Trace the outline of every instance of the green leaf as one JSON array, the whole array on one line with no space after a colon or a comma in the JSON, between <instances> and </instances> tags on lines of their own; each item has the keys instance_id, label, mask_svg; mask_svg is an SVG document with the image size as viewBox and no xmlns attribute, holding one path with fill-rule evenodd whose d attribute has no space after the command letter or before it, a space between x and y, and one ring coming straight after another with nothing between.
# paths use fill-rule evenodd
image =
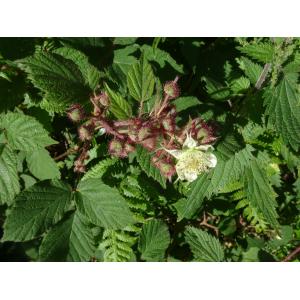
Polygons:
<instances>
[{"instance_id":1,"label":"green leaf","mask_svg":"<svg viewBox=\"0 0 300 300\"><path fill-rule=\"evenodd\" d=\"M154 90L155 78L151 66L147 61L144 55L142 55L139 61L133 65L128 72L127 77L127 82L130 95L136 100L140 102L147 101L152 95Z\"/></svg>"},{"instance_id":2,"label":"green leaf","mask_svg":"<svg viewBox=\"0 0 300 300\"><path fill-rule=\"evenodd\" d=\"M219 159L217 164L215 168L208 173L204 173L198 176L198 178L191 184L186 201L180 199L180 203L176 207L178 213L178 217L180 221L184 218L191 218L201 207L205 198L209 199L212 195L220 192L224 186L233 181L239 179L239 177L243 175L247 166L248 166L250 162L253 157L251 153L252 149L251 146L247 146L247 147L240 151L236 153L229 159L225 161Z\"/></svg>"},{"instance_id":3,"label":"green leaf","mask_svg":"<svg viewBox=\"0 0 300 300\"><path fill-rule=\"evenodd\" d=\"M192 218L195 213L200 209L205 198L210 198L212 194L213 190L212 189L211 182L209 179L212 173L204 173L199 175L197 179L191 185L190 191L189 191L187 199L183 199L179 200L175 206L177 210L178 214L178 222L184 218Z\"/></svg>"},{"instance_id":4,"label":"green leaf","mask_svg":"<svg viewBox=\"0 0 300 300\"><path fill-rule=\"evenodd\" d=\"M266 220L268 222L274 227L278 227L278 222L277 220L278 216L276 210L277 204L275 199L276 195L270 184L268 179L267 174L263 169L260 162L256 159L252 160L245 173L245 192L247 198L254 207L256 207Z\"/></svg>"},{"instance_id":5,"label":"green leaf","mask_svg":"<svg viewBox=\"0 0 300 300\"><path fill-rule=\"evenodd\" d=\"M78 102L83 103L89 100L90 89L86 84L81 72L80 72L79 68L72 60L64 58L63 56L54 53L44 52L38 52L33 56L20 61L20 67L24 69L28 74L30 79L34 85L45 93L45 99L46 101L67 107L70 103Z\"/></svg>"},{"instance_id":6,"label":"green leaf","mask_svg":"<svg viewBox=\"0 0 300 300\"><path fill-rule=\"evenodd\" d=\"M260 65L253 62L249 59L245 57L242 57L238 59L239 67L243 70L245 74L249 79L251 83L251 84L255 85L261 74L263 70L263 67Z\"/></svg>"},{"instance_id":7,"label":"green leaf","mask_svg":"<svg viewBox=\"0 0 300 300\"><path fill-rule=\"evenodd\" d=\"M242 47L238 47L239 50L244 54L246 54L252 58L257 60L263 63L270 63L273 59L275 51L275 47L272 44L268 43L260 43L256 44L249 44Z\"/></svg>"},{"instance_id":8,"label":"green leaf","mask_svg":"<svg viewBox=\"0 0 300 300\"><path fill-rule=\"evenodd\" d=\"M35 118L18 113L8 113L0 118L0 129L3 128L6 137L9 144L13 149L18 150L27 151L31 151L51 145L57 143L53 139L48 136L48 133L43 127Z\"/></svg>"},{"instance_id":9,"label":"green leaf","mask_svg":"<svg viewBox=\"0 0 300 300\"><path fill-rule=\"evenodd\" d=\"M96 88L99 83L99 82L101 75L100 71L90 63L88 57L81 52L75 49L67 47L63 47L55 50L54 52L64 57L64 58L72 60L78 67L82 74L85 81L86 86L87 85L93 90Z\"/></svg>"},{"instance_id":10,"label":"green leaf","mask_svg":"<svg viewBox=\"0 0 300 300\"><path fill-rule=\"evenodd\" d=\"M148 60L157 62L161 68L162 68L166 67L165 66L167 62L173 69L182 74L184 73L183 69L183 65L179 65L170 55L170 54L164 51L157 48L154 48L148 45L142 45L141 50L144 54L147 59Z\"/></svg>"},{"instance_id":11,"label":"green leaf","mask_svg":"<svg viewBox=\"0 0 300 300\"><path fill-rule=\"evenodd\" d=\"M296 88L298 87L290 81L288 76L285 76L279 83L275 88L271 88L267 89L264 95L264 104L266 107L266 114L269 115L268 122L274 125L276 129L281 135L284 141L288 144L295 150L299 149L300 143L300 124L299 93Z\"/></svg>"},{"instance_id":12,"label":"green leaf","mask_svg":"<svg viewBox=\"0 0 300 300\"><path fill-rule=\"evenodd\" d=\"M229 97L230 93L230 88L226 86L224 86L220 83L213 79L204 76L200 79L205 82L205 84L206 90L210 97L215 100L225 100Z\"/></svg>"},{"instance_id":13,"label":"green leaf","mask_svg":"<svg viewBox=\"0 0 300 300\"><path fill-rule=\"evenodd\" d=\"M104 227L108 229L121 229L132 223L133 223L133 217L125 201L116 188L112 188L102 182L98 179L86 179L78 185L76 196L76 202L80 212L90 220L93 224Z\"/></svg>"},{"instance_id":14,"label":"green leaf","mask_svg":"<svg viewBox=\"0 0 300 300\"><path fill-rule=\"evenodd\" d=\"M105 85L105 89L110 99L110 103L109 110L119 119L126 119L131 117L132 115L132 110L130 104L119 94L110 89L108 85L106 83Z\"/></svg>"},{"instance_id":15,"label":"green leaf","mask_svg":"<svg viewBox=\"0 0 300 300\"><path fill-rule=\"evenodd\" d=\"M136 56L131 55L139 49L139 46L136 44L134 44L121 49L114 50L113 68L115 72L119 73L118 70L120 70L123 75L127 76L128 70L130 69L131 65L137 62ZM123 80L126 80L125 76Z\"/></svg>"},{"instance_id":16,"label":"green leaf","mask_svg":"<svg viewBox=\"0 0 300 300\"><path fill-rule=\"evenodd\" d=\"M66 261L85 262L90 261L96 250L94 237L88 223L80 213L77 211L66 219L61 221L48 231L42 241L39 251L39 261Z\"/></svg>"},{"instance_id":17,"label":"green leaf","mask_svg":"<svg viewBox=\"0 0 300 300\"><path fill-rule=\"evenodd\" d=\"M125 262L132 261L135 256L132 247L136 240L136 238L131 236L125 231L105 229L103 235L103 239L99 247L103 252L103 260L106 262Z\"/></svg>"},{"instance_id":18,"label":"green leaf","mask_svg":"<svg viewBox=\"0 0 300 300\"><path fill-rule=\"evenodd\" d=\"M170 241L170 236L167 225L163 221L153 219L144 224L142 230L140 234L138 248L141 253L142 259L148 261L162 261L165 256L165 252L169 245Z\"/></svg>"},{"instance_id":19,"label":"green leaf","mask_svg":"<svg viewBox=\"0 0 300 300\"><path fill-rule=\"evenodd\" d=\"M198 98L191 96L187 96L189 97L180 97L174 100L172 103L173 104L176 106L176 110L178 113L187 109L193 107L200 105L201 102L198 99Z\"/></svg>"},{"instance_id":20,"label":"green leaf","mask_svg":"<svg viewBox=\"0 0 300 300\"><path fill-rule=\"evenodd\" d=\"M36 238L46 231L49 227L61 220L64 214L70 207L72 193L70 187L62 182L57 180L47 181L38 183L23 192L17 196L15 204L4 223L4 233L2 241L27 241Z\"/></svg>"},{"instance_id":21,"label":"green leaf","mask_svg":"<svg viewBox=\"0 0 300 300\"><path fill-rule=\"evenodd\" d=\"M118 158L114 157L110 158L108 158L101 161L90 169L91 170L88 170L82 178L81 181L92 178L100 178L104 175L108 168L116 164L119 160Z\"/></svg>"},{"instance_id":22,"label":"green leaf","mask_svg":"<svg viewBox=\"0 0 300 300\"><path fill-rule=\"evenodd\" d=\"M138 39L135 37L116 37L114 40L114 45L129 45L135 43L135 41Z\"/></svg>"},{"instance_id":23,"label":"green leaf","mask_svg":"<svg viewBox=\"0 0 300 300\"><path fill-rule=\"evenodd\" d=\"M233 92L233 93L237 94L245 92L250 86L250 82L248 78L244 77L241 77L231 82L231 89Z\"/></svg>"},{"instance_id":24,"label":"green leaf","mask_svg":"<svg viewBox=\"0 0 300 300\"><path fill-rule=\"evenodd\" d=\"M2 144L0 144L0 205L5 203L9 205L12 204L14 197L18 194L20 190L20 186L18 178L17 167L17 158L16 156L9 146L5 146Z\"/></svg>"},{"instance_id":25,"label":"green leaf","mask_svg":"<svg viewBox=\"0 0 300 300\"><path fill-rule=\"evenodd\" d=\"M224 260L224 251L221 244L220 244L219 240L214 237L206 232L202 230L189 226L185 231L185 240L189 245L193 254L195 260L198 261L215 262L219 262Z\"/></svg>"},{"instance_id":26,"label":"green leaf","mask_svg":"<svg viewBox=\"0 0 300 300\"><path fill-rule=\"evenodd\" d=\"M60 172L58 166L49 154L47 150L40 148L42 149L38 149L31 152L26 152L26 159L28 167L31 173L37 178L41 180L52 179L61 177L60 176Z\"/></svg>"},{"instance_id":27,"label":"green leaf","mask_svg":"<svg viewBox=\"0 0 300 300\"><path fill-rule=\"evenodd\" d=\"M138 146L137 149L137 160L143 171L150 177L151 177L158 182L165 188L166 188L166 179L165 177L161 175L160 171L156 167L152 165L151 160L151 154L147 150L140 146Z\"/></svg>"}]
</instances>

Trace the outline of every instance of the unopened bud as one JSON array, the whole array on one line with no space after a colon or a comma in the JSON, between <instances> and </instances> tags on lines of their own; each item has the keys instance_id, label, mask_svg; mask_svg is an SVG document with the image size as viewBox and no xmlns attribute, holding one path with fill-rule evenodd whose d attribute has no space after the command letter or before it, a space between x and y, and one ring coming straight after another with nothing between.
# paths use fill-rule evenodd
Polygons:
<instances>
[{"instance_id":1,"label":"unopened bud","mask_svg":"<svg viewBox=\"0 0 300 300\"><path fill-rule=\"evenodd\" d=\"M110 154L117 157L126 157L127 155L126 151L125 151L123 142L117 139L114 139L109 142L109 144L108 149Z\"/></svg>"},{"instance_id":2,"label":"unopened bud","mask_svg":"<svg viewBox=\"0 0 300 300\"><path fill-rule=\"evenodd\" d=\"M139 129L138 132L138 140L141 141L145 140L145 139L150 137L152 133L151 134L151 129L148 127L143 127Z\"/></svg>"},{"instance_id":3,"label":"unopened bud","mask_svg":"<svg viewBox=\"0 0 300 300\"><path fill-rule=\"evenodd\" d=\"M76 123L82 121L85 117L85 112L82 106L83 105L78 104L74 104L70 106L67 111L67 115L68 117L71 121Z\"/></svg>"},{"instance_id":4,"label":"unopened bud","mask_svg":"<svg viewBox=\"0 0 300 300\"><path fill-rule=\"evenodd\" d=\"M178 82L171 81L169 81L165 83L164 88L164 92L168 97L169 95L169 99L174 99L178 97L180 93L179 87L177 83Z\"/></svg>"},{"instance_id":5,"label":"unopened bud","mask_svg":"<svg viewBox=\"0 0 300 300\"><path fill-rule=\"evenodd\" d=\"M98 104L98 103L104 107L108 107L109 105L109 96L104 92L100 93L100 94L95 96L93 100Z\"/></svg>"},{"instance_id":6,"label":"unopened bud","mask_svg":"<svg viewBox=\"0 0 300 300\"><path fill-rule=\"evenodd\" d=\"M81 125L78 129L78 132L80 140L83 141L88 141L92 139L93 135L93 126L85 124Z\"/></svg>"},{"instance_id":7,"label":"unopened bud","mask_svg":"<svg viewBox=\"0 0 300 300\"><path fill-rule=\"evenodd\" d=\"M157 138L155 137L151 137L146 139L139 143L143 146L143 147L150 151L151 151L155 150L157 141Z\"/></svg>"}]
</instances>

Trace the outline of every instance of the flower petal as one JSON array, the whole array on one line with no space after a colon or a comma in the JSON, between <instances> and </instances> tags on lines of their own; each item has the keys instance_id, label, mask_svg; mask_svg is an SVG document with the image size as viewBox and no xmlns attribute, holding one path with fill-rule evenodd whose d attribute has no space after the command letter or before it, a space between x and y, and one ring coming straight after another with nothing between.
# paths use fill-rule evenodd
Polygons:
<instances>
[{"instance_id":1,"label":"flower petal","mask_svg":"<svg viewBox=\"0 0 300 300\"><path fill-rule=\"evenodd\" d=\"M208 167L213 168L217 165L217 158L214 154L210 153L206 155L208 155L208 160L209 162Z\"/></svg>"},{"instance_id":2,"label":"flower petal","mask_svg":"<svg viewBox=\"0 0 300 300\"><path fill-rule=\"evenodd\" d=\"M163 149L177 159L179 159L181 156L183 152L182 150L170 150L165 148Z\"/></svg>"},{"instance_id":3,"label":"flower petal","mask_svg":"<svg viewBox=\"0 0 300 300\"><path fill-rule=\"evenodd\" d=\"M199 150L205 151L210 150L214 150L213 146L209 145L202 145L195 147Z\"/></svg>"}]
</instances>

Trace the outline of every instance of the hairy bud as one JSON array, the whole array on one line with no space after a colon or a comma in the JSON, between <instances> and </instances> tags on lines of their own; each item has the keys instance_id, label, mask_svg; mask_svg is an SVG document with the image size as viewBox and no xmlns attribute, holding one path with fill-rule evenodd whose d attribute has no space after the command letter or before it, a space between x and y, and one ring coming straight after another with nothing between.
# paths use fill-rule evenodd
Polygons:
<instances>
[{"instance_id":1,"label":"hairy bud","mask_svg":"<svg viewBox=\"0 0 300 300\"><path fill-rule=\"evenodd\" d=\"M92 139L93 135L93 131L94 127L92 125L88 124L82 124L78 129L79 139L82 141L90 141Z\"/></svg>"},{"instance_id":2,"label":"hairy bud","mask_svg":"<svg viewBox=\"0 0 300 300\"><path fill-rule=\"evenodd\" d=\"M79 159L75 161L74 166L74 171L78 173L84 173L86 170L86 168L82 160L80 159Z\"/></svg>"},{"instance_id":3,"label":"hairy bud","mask_svg":"<svg viewBox=\"0 0 300 300\"><path fill-rule=\"evenodd\" d=\"M138 131L138 140L141 141L142 141L150 137L152 133L151 134L151 129L148 127L141 127Z\"/></svg>"},{"instance_id":4,"label":"hairy bud","mask_svg":"<svg viewBox=\"0 0 300 300\"><path fill-rule=\"evenodd\" d=\"M157 141L157 137L153 136L153 137L148 138L140 142L141 145L145 148L150 151L154 151L156 147Z\"/></svg>"},{"instance_id":5,"label":"hairy bud","mask_svg":"<svg viewBox=\"0 0 300 300\"><path fill-rule=\"evenodd\" d=\"M98 102L101 106L105 107L108 107L109 105L109 96L104 92L103 92L98 95L97 94L94 98L94 100L98 105Z\"/></svg>"},{"instance_id":6,"label":"hairy bud","mask_svg":"<svg viewBox=\"0 0 300 300\"><path fill-rule=\"evenodd\" d=\"M108 149L110 154L117 157L126 157L127 155L127 154L124 148L124 143L121 141L117 139L114 139L109 142L109 144Z\"/></svg>"},{"instance_id":7,"label":"hairy bud","mask_svg":"<svg viewBox=\"0 0 300 300\"><path fill-rule=\"evenodd\" d=\"M85 118L85 112L82 106L83 105L77 104L72 104L68 109L67 111L67 115L69 119L73 122L77 123L81 121Z\"/></svg>"},{"instance_id":8,"label":"hairy bud","mask_svg":"<svg viewBox=\"0 0 300 300\"><path fill-rule=\"evenodd\" d=\"M164 87L164 91L165 95L169 96L169 99L174 99L178 97L180 93L179 87L177 83L178 82L171 81L169 81L165 83Z\"/></svg>"},{"instance_id":9,"label":"hairy bud","mask_svg":"<svg viewBox=\"0 0 300 300\"><path fill-rule=\"evenodd\" d=\"M167 132L174 133L175 129L175 120L172 118L168 117L166 118L162 121L162 125L165 131L166 130Z\"/></svg>"}]
</instances>

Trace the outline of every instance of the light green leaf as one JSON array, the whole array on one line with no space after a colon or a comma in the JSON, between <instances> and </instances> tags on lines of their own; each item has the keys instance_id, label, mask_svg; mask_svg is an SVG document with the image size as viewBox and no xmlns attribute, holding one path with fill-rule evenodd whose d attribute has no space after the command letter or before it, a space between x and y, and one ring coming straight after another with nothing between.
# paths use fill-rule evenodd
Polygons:
<instances>
[{"instance_id":1,"label":"light green leaf","mask_svg":"<svg viewBox=\"0 0 300 300\"><path fill-rule=\"evenodd\" d=\"M129 45L135 43L135 41L138 39L135 37L117 37L115 38L113 43L116 45Z\"/></svg>"},{"instance_id":2,"label":"light green leaf","mask_svg":"<svg viewBox=\"0 0 300 300\"><path fill-rule=\"evenodd\" d=\"M4 146L4 144L0 144L0 205L5 203L9 205L12 204L14 198L16 194L18 194L20 190L20 186L18 178L17 167L17 157L8 145Z\"/></svg>"},{"instance_id":3,"label":"light green leaf","mask_svg":"<svg viewBox=\"0 0 300 300\"><path fill-rule=\"evenodd\" d=\"M42 149L38 149L31 152L26 152L26 159L28 167L31 173L37 178L41 180L52 179L61 177L60 176L60 172L58 166L49 154L47 150L40 148Z\"/></svg>"},{"instance_id":4,"label":"light green leaf","mask_svg":"<svg viewBox=\"0 0 300 300\"><path fill-rule=\"evenodd\" d=\"M101 161L90 169L91 170L88 170L82 178L81 181L92 178L101 178L107 170L110 167L114 165L118 162L119 159L115 157L110 157L112 158L108 158Z\"/></svg>"},{"instance_id":5,"label":"light green leaf","mask_svg":"<svg viewBox=\"0 0 300 300\"><path fill-rule=\"evenodd\" d=\"M72 60L78 67L82 74L86 84L87 85L93 90L96 88L99 83L99 82L101 75L100 71L90 63L88 57L80 51L73 48L67 47L63 47L56 49L54 52L64 57L64 58Z\"/></svg>"},{"instance_id":6,"label":"light green leaf","mask_svg":"<svg viewBox=\"0 0 300 300\"><path fill-rule=\"evenodd\" d=\"M113 188L106 185L98 179L86 179L78 185L76 196L76 202L80 212L90 220L93 224L110 229L121 229L132 223L133 223L133 217L125 201L116 188Z\"/></svg>"},{"instance_id":7,"label":"light green leaf","mask_svg":"<svg viewBox=\"0 0 300 300\"><path fill-rule=\"evenodd\" d=\"M205 198L210 198L213 192L211 182L209 179L212 173L204 173L199 175L197 179L192 183L187 199L181 199L175 204L178 214L178 222L184 218L192 218L195 213L200 209Z\"/></svg>"},{"instance_id":8,"label":"light green leaf","mask_svg":"<svg viewBox=\"0 0 300 300\"><path fill-rule=\"evenodd\" d=\"M242 57L238 59L239 67L243 70L245 74L249 79L252 84L255 85L261 74L263 70L263 67L260 65L253 62L249 59L245 57Z\"/></svg>"},{"instance_id":9,"label":"light green leaf","mask_svg":"<svg viewBox=\"0 0 300 300\"><path fill-rule=\"evenodd\" d=\"M30 79L34 85L45 93L45 99L47 101L66 106L77 101L83 103L89 100L90 88L85 83L85 81L78 67L72 60L64 58L63 56L54 53L44 52L37 52L34 56L24 59L19 62L20 67L26 71Z\"/></svg>"},{"instance_id":10,"label":"light green leaf","mask_svg":"<svg viewBox=\"0 0 300 300\"><path fill-rule=\"evenodd\" d=\"M144 52L145 57L150 61L154 61L158 63L161 68L165 68L166 63L170 64L171 67L178 72L182 74L184 73L183 69L183 65L179 65L170 55L170 54L164 51L157 48L154 48L148 45L144 45L141 47L141 51Z\"/></svg>"},{"instance_id":11,"label":"light green leaf","mask_svg":"<svg viewBox=\"0 0 300 300\"><path fill-rule=\"evenodd\" d=\"M230 88L226 86L224 86L220 83L213 79L204 76L200 79L205 82L205 84L206 90L210 97L215 100L225 100L229 97L230 93Z\"/></svg>"},{"instance_id":12,"label":"light green leaf","mask_svg":"<svg viewBox=\"0 0 300 300\"><path fill-rule=\"evenodd\" d=\"M53 139L48 136L48 133L43 127L35 118L19 113L8 113L0 118L0 129L4 127L4 132L8 142L11 147L16 150L30 151L45 147L52 144L57 143Z\"/></svg>"},{"instance_id":13,"label":"light green leaf","mask_svg":"<svg viewBox=\"0 0 300 300\"><path fill-rule=\"evenodd\" d=\"M237 48L244 54L246 54L252 58L257 60L263 63L270 63L273 59L275 51L275 46L270 43L260 43L258 44L250 44Z\"/></svg>"},{"instance_id":14,"label":"light green leaf","mask_svg":"<svg viewBox=\"0 0 300 300\"><path fill-rule=\"evenodd\" d=\"M239 77L241 78L235 79L235 80L231 82L231 89L233 92L233 93L237 94L245 92L250 86L250 80L248 78L244 77Z\"/></svg>"},{"instance_id":15,"label":"light green leaf","mask_svg":"<svg viewBox=\"0 0 300 300\"><path fill-rule=\"evenodd\" d=\"M131 54L135 52L139 49L139 45L135 44L133 44L121 49L114 50L114 56L113 60L112 69L114 74L117 75L118 80L121 84L125 83L126 85L127 75L128 71L133 64L137 62L137 58Z\"/></svg>"},{"instance_id":16,"label":"light green leaf","mask_svg":"<svg viewBox=\"0 0 300 300\"><path fill-rule=\"evenodd\" d=\"M285 76L279 83L275 88L271 88L267 89L264 95L264 104L266 107L266 114L269 115L269 123L273 124L277 130L281 135L284 141L288 144L295 150L299 149L300 143L300 100L299 93L296 89L296 86L290 82L289 77Z\"/></svg>"},{"instance_id":17,"label":"light green leaf","mask_svg":"<svg viewBox=\"0 0 300 300\"><path fill-rule=\"evenodd\" d=\"M147 61L144 55L142 55L139 61L133 65L128 72L127 77L127 82L130 95L136 100L140 102L147 101L152 95L154 90L155 78L151 66Z\"/></svg>"},{"instance_id":18,"label":"light green leaf","mask_svg":"<svg viewBox=\"0 0 300 300\"><path fill-rule=\"evenodd\" d=\"M206 232L202 230L189 226L185 231L185 240L189 245L194 256L194 260L198 261L215 262L219 262L224 260L224 251L221 244L220 244L219 240L214 237Z\"/></svg>"},{"instance_id":19,"label":"light green leaf","mask_svg":"<svg viewBox=\"0 0 300 300\"><path fill-rule=\"evenodd\" d=\"M62 182L57 180L47 181L38 183L23 192L17 196L15 204L4 223L4 233L2 241L27 241L36 238L46 231L49 227L61 220L65 212L69 209L72 195L71 188Z\"/></svg>"},{"instance_id":20,"label":"light green leaf","mask_svg":"<svg viewBox=\"0 0 300 300\"><path fill-rule=\"evenodd\" d=\"M165 252L169 245L170 241L170 236L167 225L163 221L153 219L144 224L142 230L140 234L138 248L141 253L142 259L148 261L162 261L165 256Z\"/></svg>"},{"instance_id":21,"label":"light green leaf","mask_svg":"<svg viewBox=\"0 0 300 300\"><path fill-rule=\"evenodd\" d=\"M180 97L174 100L172 103L173 104L176 106L176 111L179 112L186 110L186 109L200 105L201 102L198 99L198 98L191 96L187 96L189 97Z\"/></svg>"},{"instance_id":22,"label":"light green leaf","mask_svg":"<svg viewBox=\"0 0 300 300\"><path fill-rule=\"evenodd\" d=\"M125 119L130 118L132 114L132 110L130 104L119 94L110 89L108 85L106 83L105 85L105 89L110 99L110 103L109 110L119 119Z\"/></svg>"},{"instance_id":23,"label":"light green leaf","mask_svg":"<svg viewBox=\"0 0 300 300\"><path fill-rule=\"evenodd\" d=\"M247 168L245 174L245 189L246 197L255 208L257 208L266 220L268 222L274 227L278 226L278 222L277 220L278 216L276 210L277 204L275 199L276 195L270 184L266 173L257 159L253 159Z\"/></svg>"},{"instance_id":24,"label":"light green leaf","mask_svg":"<svg viewBox=\"0 0 300 300\"><path fill-rule=\"evenodd\" d=\"M132 261L135 256L132 247L136 240L136 238L131 236L128 232L124 231L118 230L105 229L103 235L103 239L99 247L103 252L103 260L106 262L125 262Z\"/></svg>"},{"instance_id":25,"label":"light green leaf","mask_svg":"<svg viewBox=\"0 0 300 300\"><path fill-rule=\"evenodd\" d=\"M39 261L66 261L85 262L90 261L96 250L95 239L90 228L88 223L82 215L77 211L66 219L55 225L43 238L39 251Z\"/></svg>"},{"instance_id":26,"label":"light green leaf","mask_svg":"<svg viewBox=\"0 0 300 300\"><path fill-rule=\"evenodd\" d=\"M137 160L143 171L150 177L151 177L158 182L165 188L166 188L166 179L165 177L161 175L160 171L156 167L152 165L151 160L151 154L147 150L140 146L138 146L137 149Z\"/></svg>"}]
</instances>

